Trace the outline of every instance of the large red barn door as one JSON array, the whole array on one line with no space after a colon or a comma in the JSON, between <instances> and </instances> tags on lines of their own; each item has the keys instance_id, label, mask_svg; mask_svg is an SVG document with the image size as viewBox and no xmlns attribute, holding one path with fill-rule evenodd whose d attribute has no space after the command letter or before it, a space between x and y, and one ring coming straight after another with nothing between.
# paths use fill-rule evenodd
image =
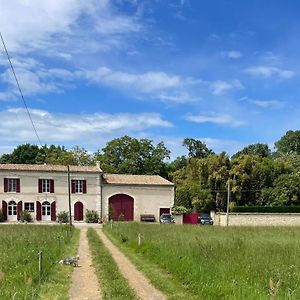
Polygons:
<instances>
[{"instance_id":1,"label":"large red barn door","mask_svg":"<svg viewBox=\"0 0 300 300\"><path fill-rule=\"evenodd\" d=\"M120 216L124 216L124 220L127 221L133 221L134 209L134 199L131 197L127 195L123 194L118 194L109 198L109 204L111 208L111 219L115 220L116 221L120 220Z\"/></svg>"}]
</instances>

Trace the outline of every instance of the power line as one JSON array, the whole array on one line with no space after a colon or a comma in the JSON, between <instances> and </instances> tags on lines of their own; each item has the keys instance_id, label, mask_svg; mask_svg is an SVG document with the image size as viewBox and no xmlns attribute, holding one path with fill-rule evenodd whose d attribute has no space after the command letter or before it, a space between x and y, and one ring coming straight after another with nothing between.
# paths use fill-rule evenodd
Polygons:
<instances>
[{"instance_id":1,"label":"power line","mask_svg":"<svg viewBox=\"0 0 300 300\"><path fill-rule=\"evenodd\" d=\"M5 43L1 32L0 31L0 35L5 52L11 68L13 74L22 100L26 110L31 123L36 136L39 143L42 148L42 144L36 128L32 118L26 102L24 97L18 80L12 63Z\"/></svg>"}]
</instances>

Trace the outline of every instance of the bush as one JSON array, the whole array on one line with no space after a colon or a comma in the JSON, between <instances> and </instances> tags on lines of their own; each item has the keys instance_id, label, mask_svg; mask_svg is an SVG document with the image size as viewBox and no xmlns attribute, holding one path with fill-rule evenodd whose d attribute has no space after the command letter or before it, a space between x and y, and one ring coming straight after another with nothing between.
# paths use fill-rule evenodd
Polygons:
<instances>
[{"instance_id":1,"label":"bush","mask_svg":"<svg viewBox=\"0 0 300 300\"><path fill-rule=\"evenodd\" d=\"M300 206L273 206L275 207L267 206L234 206L231 210L231 212L244 212L263 213L300 213Z\"/></svg>"},{"instance_id":2,"label":"bush","mask_svg":"<svg viewBox=\"0 0 300 300\"><path fill-rule=\"evenodd\" d=\"M85 218L85 222L88 223L98 223L99 219L99 216L97 211L91 210L86 210Z\"/></svg>"},{"instance_id":3,"label":"bush","mask_svg":"<svg viewBox=\"0 0 300 300\"><path fill-rule=\"evenodd\" d=\"M172 209L172 214L177 215L186 214L191 212L191 209L187 209L186 207L182 206L174 206Z\"/></svg>"},{"instance_id":4,"label":"bush","mask_svg":"<svg viewBox=\"0 0 300 300\"><path fill-rule=\"evenodd\" d=\"M69 213L65 211L61 211L63 212L58 213L57 217L57 221L60 223L68 223L69 221Z\"/></svg>"},{"instance_id":5,"label":"bush","mask_svg":"<svg viewBox=\"0 0 300 300\"><path fill-rule=\"evenodd\" d=\"M2 209L0 209L0 222L4 222L5 220Z\"/></svg>"},{"instance_id":6,"label":"bush","mask_svg":"<svg viewBox=\"0 0 300 300\"><path fill-rule=\"evenodd\" d=\"M23 222L29 222L27 223L33 222L33 219L31 215L28 211L21 211L20 214L20 221Z\"/></svg>"}]
</instances>

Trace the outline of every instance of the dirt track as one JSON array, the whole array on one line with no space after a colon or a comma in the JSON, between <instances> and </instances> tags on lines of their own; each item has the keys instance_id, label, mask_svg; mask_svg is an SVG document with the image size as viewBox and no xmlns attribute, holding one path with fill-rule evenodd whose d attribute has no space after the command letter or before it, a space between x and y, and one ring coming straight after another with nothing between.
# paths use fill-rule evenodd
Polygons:
<instances>
[{"instance_id":1,"label":"dirt track","mask_svg":"<svg viewBox=\"0 0 300 300\"><path fill-rule=\"evenodd\" d=\"M101 229L96 229L97 232L106 247L116 262L123 276L128 280L129 284L134 290L139 298L143 300L162 300L166 298L161 292L154 288L146 277L139 271L136 268L122 252L114 245L112 243L104 234Z\"/></svg>"}]
</instances>

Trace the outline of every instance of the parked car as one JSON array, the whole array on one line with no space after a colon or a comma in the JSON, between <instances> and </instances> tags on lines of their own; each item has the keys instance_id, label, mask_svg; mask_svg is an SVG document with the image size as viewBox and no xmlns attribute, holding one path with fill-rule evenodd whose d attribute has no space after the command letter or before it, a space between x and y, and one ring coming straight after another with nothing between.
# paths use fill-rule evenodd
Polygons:
<instances>
[{"instance_id":1,"label":"parked car","mask_svg":"<svg viewBox=\"0 0 300 300\"><path fill-rule=\"evenodd\" d=\"M211 214L200 214L202 215L198 217L198 223L202 225L208 224L209 225L213 225L213 221L210 215Z\"/></svg>"},{"instance_id":2,"label":"parked car","mask_svg":"<svg viewBox=\"0 0 300 300\"><path fill-rule=\"evenodd\" d=\"M165 224L170 224L175 222L175 221L172 215L167 213L163 213L160 217L160 223Z\"/></svg>"}]
</instances>

